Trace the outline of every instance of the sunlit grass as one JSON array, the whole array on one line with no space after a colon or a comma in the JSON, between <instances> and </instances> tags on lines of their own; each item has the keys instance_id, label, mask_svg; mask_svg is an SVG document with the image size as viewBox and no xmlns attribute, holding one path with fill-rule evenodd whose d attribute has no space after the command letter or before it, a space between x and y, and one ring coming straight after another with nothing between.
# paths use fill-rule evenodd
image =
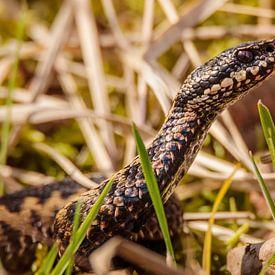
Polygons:
<instances>
[{"instance_id":1,"label":"sunlit grass","mask_svg":"<svg viewBox=\"0 0 275 275\"><path fill-rule=\"evenodd\" d=\"M6 102L5 103L7 112L6 113L6 118L2 124L1 137L0 160L0 165L5 165L7 160L8 151L9 133L10 135L11 120L12 98L13 92L16 85L18 69L19 65L19 52L24 39L25 28L26 26L27 7L25 2L23 2L21 16L18 22L16 36L16 46L14 54L14 60L11 71L11 75L8 82L8 94L6 98ZM4 184L3 180L0 175L0 196L4 194Z\"/></svg>"},{"instance_id":2,"label":"sunlit grass","mask_svg":"<svg viewBox=\"0 0 275 275\"><path fill-rule=\"evenodd\" d=\"M71 241L64 253L55 267L51 273L53 275L57 275L62 274L70 263L73 255L77 250L81 244L85 237L88 230L96 216L103 202L103 201L107 194L110 189L113 182L113 178L111 178L104 188L102 192L93 206L89 212L87 216L83 222L79 227L72 242ZM75 218L78 219L80 218Z\"/></svg>"},{"instance_id":3,"label":"sunlit grass","mask_svg":"<svg viewBox=\"0 0 275 275\"><path fill-rule=\"evenodd\" d=\"M45 275L49 274L53 266L57 256L57 248L55 243L51 248L50 250L43 261L39 269L35 274L40 275Z\"/></svg>"},{"instance_id":4,"label":"sunlit grass","mask_svg":"<svg viewBox=\"0 0 275 275\"><path fill-rule=\"evenodd\" d=\"M168 254L172 259L174 263L175 261L174 252L170 237L167 221L161 196L155 176L150 161L149 157L144 144L135 125L133 125L133 131L139 156L140 156L141 164L144 175L150 196L156 213L157 217L164 239L164 240Z\"/></svg>"},{"instance_id":5,"label":"sunlit grass","mask_svg":"<svg viewBox=\"0 0 275 275\"><path fill-rule=\"evenodd\" d=\"M273 165L275 168L275 128L273 120L269 111L267 107L259 101L258 104L258 109L261 121L261 123L264 135L269 149L269 153L270 153ZM269 208L272 215L274 222L275 220L275 207L274 202L266 184L257 166L253 156L251 152L250 154L254 170L254 174L255 174L259 183L267 204Z\"/></svg>"},{"instance_id":6,"label":"sunlit grass","mask_svg":"<svg viewBox=\"0 0 275 275\"><path fill-rule=\"evenodd\" d=\"M249 224L248 222L243 224L236 230L235 229L235 233L231 238L227 240L226 245L227 243L227 248L228 250L232 248L239 242L241 235L247 233L245 232L249 232L248 231L250 227L249 228Z\"/></svg>"},{"instance_id":7,"label":"sunlit grass","mask_svg":"<svg viewBox=\"0 0 275 275\"><path fill-rule=\"evenodd\" d=\"M262 191L265 198L267 204L270 210L274 221L275 221L275 206L273 200L266 184L258 168L252 155L251 153L251 158L254 170L254 172L260 185Z\"/></svg>"},{"instance_id":8,"label":"sunlit grass","mask_svg":"<svg viewBox=\"0 0 275 275\"><path fill-rule=\"evenodd\" d=\"M259 275L263 275L267 274L267 272L270 266L274 263L275 263L275 254L273 254L266 262L261 271L259 274Z\"/></svg>"},{"instance_id":9,"label":"sunlit grass","mask_svg":"<svg viewBox=\"0 0 275 275\"><path fill-rule=\"evenodd\" d=\"M265 139L268 146L272 161L273 166L275 169L275 126L273 120L269 111L267 107L259 101L258 104L258 109L260 117L262 127Z\"/></svg>"},{"instance_id":10,"label":"sunlit grass","mask_svg":"<svg viewBox=\"0 0 275 275\"><path fill-rule=\"evenodd\" d=\"M113 182L113 178L111 178L104 188L102 192L89 212L87 216L83 222L79 226L80 216L81 202L78 203L76 209L74 217L73 230L70 243L66 249L62 256L56 265L50 273L52 275L56 275L63 274L66 270L66 275L71 274L72 270L73 262L73 255L78 249L85 237L87 232L101 207L103 201L107 194L110 189ZM42 264L41 269L36 273L39 275L49 274L50 267L48 267L55 259L54 254L56 250L52 248L49 253L46 259Z\"/></svg>"},{"instance_id":11,"label":"sunlit grass","mask_svg":"<svg viewBox=\"0 0 275 275\"><path fill-rule=\"evenodd\" d=\"M73 225L73 229L71 237L71 240L72 246L75 246L77 242L77 231L79 227L80 223L80 218L81 204L79 201L76 206L76 207L74 215ZM73 269L74 261L73 255L72 255L69 263L66 270L66 275L70 275L71 274Z\"/></svg>"},{"instance_id":12,"label":"sunlit grass","mask_svg":"<svg viewBox=\"0 0 275 275\"><path fill-rule=\"evenodd\" d=\"M238 169L239 169L240 165L238 163L230 176L224 182L221 188L218 193L213 206L208 224L208 229L205 236L203 251L203 259L202 264L203 268L206 273L207 274L211 274L211 257L212 231L212 227L214 223L215 219L215 215L218 210L218 208L230 186L232 182L233 178L233 177Z\"/></svg>"},{"instance_id":13,"label":"sunlit grass","mask_svg":"<svg viewBox=\"0 0 275 275\"><path fill-rule=\"evenodd\" d=\"M270 113L267 107L259 101L258 104L258 109L260 117L262 127L265 139L270 153L273 166L275 169L275 129L274 122ZM267 204L269 208L274 221L275 221L275 205L271 195L267 186L257 166L253 156L250 151L250 155L254 169L254 173L256 176L262 191ZM273 254L266 262L261 271L259 275L264 275L267 271L270 266L275 262L275 254Z\"/></svg>"}]
</instances>

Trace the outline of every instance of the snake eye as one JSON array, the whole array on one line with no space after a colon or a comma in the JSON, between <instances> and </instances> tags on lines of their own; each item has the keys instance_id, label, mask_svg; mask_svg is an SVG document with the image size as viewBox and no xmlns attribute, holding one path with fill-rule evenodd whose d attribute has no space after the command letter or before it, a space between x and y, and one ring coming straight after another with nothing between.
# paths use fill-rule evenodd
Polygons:
<instances>
[{"instance_id":1,"label":"snake eye","mask_svg":"<svg viewBox=\"0 0 275 275\"><path fill-rule=\"evenodd\" d=\"M272 53L274 51L274 47L272 45L268 45L268 47L267 45L265 49L266 51L267 52Z\"/></svg>"},{"instance_id":2,"label":"snake eye","mask_svg":"<svg viewBox=\"0 0 275 275\"><path fill-rule=\"evenodd\" d=\"M252 51L248 50L240 50L237 52L237 56L238 60L244 63L248 63L252 61L254 57Z\"/></svg>"}]
</instances>

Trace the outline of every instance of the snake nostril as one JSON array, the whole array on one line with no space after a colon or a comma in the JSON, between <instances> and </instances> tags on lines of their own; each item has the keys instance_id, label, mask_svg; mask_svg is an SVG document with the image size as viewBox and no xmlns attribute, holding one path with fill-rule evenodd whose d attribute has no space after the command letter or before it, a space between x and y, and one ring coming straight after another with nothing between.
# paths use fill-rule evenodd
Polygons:
<instances>
[{"instance_id":1,"label":"snake nostril","mask_svg":"<svg viewBox=\"0 0 275 275\"><path fill-rule=\"evenodd\" d=\"M272 53L274 50L274 46L273 45L269 45L266 47L266 51L270 53Z\"/></svg>"}]
</instances>

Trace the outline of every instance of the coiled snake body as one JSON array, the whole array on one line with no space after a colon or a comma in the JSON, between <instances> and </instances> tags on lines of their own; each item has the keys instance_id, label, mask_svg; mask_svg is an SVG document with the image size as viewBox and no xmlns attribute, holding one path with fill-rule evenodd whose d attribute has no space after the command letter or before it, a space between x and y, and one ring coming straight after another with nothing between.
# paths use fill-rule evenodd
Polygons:
<instances>
[{"instance_id":1,"label":"coiled snake body","mask_svg":"<svg viewBox=\"0 0 275 275\"><path fill-rule=\"evenodd\" d=\"M183 176L188 170L200 148L210 126L217 116L227 107L239 99L260 83L274 72L275 56L275 39L262 41L248 42L233 48L226 50L191 73L184 82L175 99L167 117L162 127L152 143L147 149L165 206L168 211L168 217L171 233L177 234L181 219L181 214L178 203L171 194ZM69 242L76 203L81 200L81 220L85 218L107 181L95 188L88 191L69 180L37 188L32 188L0 198L0 254L2 261L7 269L16 270L25 261L25 268L29 265L33 259L34 248L39 241L51 245L54 239L59 241L59 249L62 254ZM162 238L153 214L152 205L141 168L139 159L137 156L130 164L115 174L113 184L97 216L76 255L76 265L83 270L90 270L86 256L115 234L135 241L140 240ZM54 226L50 226L54 219Z\"/></svg>"}]
</instances>

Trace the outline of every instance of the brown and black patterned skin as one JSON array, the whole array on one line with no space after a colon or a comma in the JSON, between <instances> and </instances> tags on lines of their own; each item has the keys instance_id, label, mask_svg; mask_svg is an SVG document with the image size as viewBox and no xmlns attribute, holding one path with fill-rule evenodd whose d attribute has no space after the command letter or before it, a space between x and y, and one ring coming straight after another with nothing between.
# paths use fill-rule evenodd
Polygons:
<instances>
[{"instance_id":1,"label":"brown and black patterned skin","mask_svg":"<svg viewBox=\"0 0 275 275\"><path fill-rule=\"evenodd\" d=\"M262 41L248 42L227 50L198 68L189 75L183 84L177 95L162 127L152 143L147 149L151 160L163 200L169 209L169 198L177 185L189 168L201 147L208 130L215 119L223 110L238 100L271 75L274 71L275 47L275 39ZM76 264L82 270L90 270L87 258L92 251L114 235L119 235L135 241L141 238L148 238L152 230L150 228L153 209L141 168L139 159L137 156L130 164L115 174L113 184L96 218L88 232L86 237L77 253ZM68 244L70 238L75 207L78 201L82 203L81 216L82 221L94 203L107 181L107 179L103 184L82 194L70 202L58 212L55 219L53 231L55 236L59 243L60 254L62 253ZM2 234L1 238L6 236Z\"/></svg>"},{"instance_id":2,"label":"brown and black patterned skin","mask_svg":"<svg viewBox=\"0 0 275 275\"><path fill-rule=\"evenodd\" d=\"M66 179L39 187L28 188L21 191L0 198L0 257L5 269L14 274L21 274L29 270L35 259L35 252L38 244L41 243L50 247L54 244L53 229L53 224L57 212L66 204L88 190L67 177ZM176 197L172 195L165 207L171 236L180 235L182 221L182 211L180 203ZM142 241L147 240L152 241L162 240L161 232L158 226L156 216L152 215L147 222L136 235L136 239ZM105 179L102 175L95 173L89 177L95 182L100 183Z\"/></svg>"}]
</instances>

